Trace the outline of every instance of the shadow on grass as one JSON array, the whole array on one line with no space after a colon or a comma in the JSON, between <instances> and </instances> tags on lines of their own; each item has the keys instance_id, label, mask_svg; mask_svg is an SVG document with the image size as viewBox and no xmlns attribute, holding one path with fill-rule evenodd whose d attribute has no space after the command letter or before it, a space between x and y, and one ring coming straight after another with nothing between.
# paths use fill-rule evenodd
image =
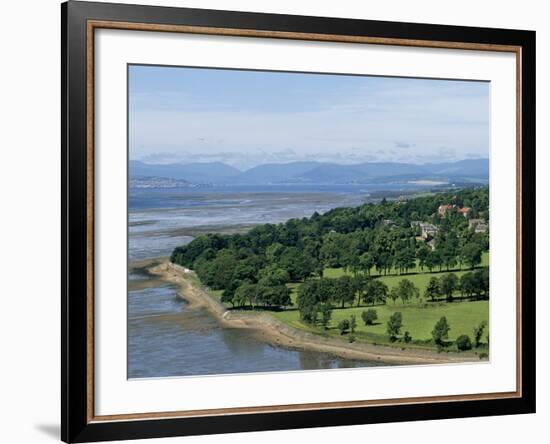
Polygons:
<instances>
[{"instance_id":1,"label":"shadow on grass","mask_svg":"<svg viewBox=\"0 0 550 444\"><path fill-rule=\"evenodd\" d=\"M372 274L369 276L373 278L386 277L393 277L410 276L422 274L427 274L432 275L452 273L459 272L463 272L474 271L480 269L487 268L487 265L483 265L479 264L472 268L471 267L463 268L455 268L436 270L437 269L430 270L426 268L426 269L419 271L413 271L400 273L396 272L391 272L387 274L379 273L381 274Z\"/></svg>"}]
</instances>

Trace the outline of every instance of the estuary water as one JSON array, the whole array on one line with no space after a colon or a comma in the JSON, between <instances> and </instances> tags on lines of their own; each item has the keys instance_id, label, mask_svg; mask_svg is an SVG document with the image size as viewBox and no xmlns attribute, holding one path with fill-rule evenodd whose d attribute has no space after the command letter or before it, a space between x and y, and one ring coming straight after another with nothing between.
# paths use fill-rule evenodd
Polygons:
<instances>
[{"instance_id":1,"label":"estuary water","mask_svg":"<svg viewBox=\"0 0 550 444\"><path fill-rule=\"evenodd\" d=\"M327 187L303 186L289 188L285 186L207 188L150 188L130 189L128 206L129 260L132 271L129 275L128 296L128 378L203 375L360 367L379 365L375 363L342 359L326 353L294 350L269 345L256 337L253 331L223 327L205 310L188 308L187 303L176 297L175 288L131 266L138 261L169 255L176 246L187 244L198 234L205 232L233 233L245 231L255 224L281 222L293 217L305 217L317 212L322 213L336 207L360 205L367 199L370 186L348 185Z\"/></svg>"},{"instance_id":2,"label":"estuary water","mask_svg":"<svg viewBox=\"0 0 550 444\"><path fill-rule=\"evenodd\" d=\"M176 297L174 286L159 283L158 286L129 292L128 305L129 312L128 327L128 378L204 375L315 369L345 368L365 366L369 363L341 359L325 353L293 350L272 346L259 340L251 330L221 327L215 318L203 309L187 309L187 303Z\"/></svg>"},{"instance_id":3,"label":"estuary water","mask_svg":"<svg viewBox=\"0 0 550 444\"><path fill-rule=\"evenodd\" d=\"M315 211L322 213L339 206L356 206L364 202L366 194L365 186L316 186L266 186L260 187L242 186L203 188L134 188L129 190L128 208L129 212L129 261L169 255L175 246L187 244L196 235L203 232L216 232L229 233L239 231L244 231L254 225L282 222L294 217L310 217Z\"/></svg>"}]
</instances>

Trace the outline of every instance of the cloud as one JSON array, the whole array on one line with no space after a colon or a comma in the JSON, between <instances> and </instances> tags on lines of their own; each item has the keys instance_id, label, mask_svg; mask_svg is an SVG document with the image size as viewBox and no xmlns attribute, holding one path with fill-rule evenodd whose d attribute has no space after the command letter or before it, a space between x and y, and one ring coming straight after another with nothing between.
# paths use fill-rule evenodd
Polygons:
<instances>
[{"instance_id":1,"label":"cloud","mask_svg":"<svg viewBox=\"0 0 550 444\"><path fill-rule=\"evenodd\" d=\"M181 153L161 152L156 153L152 153L139 157L139 159L147 163L161 164L166 163L178 163L181 159Z\"/></svg>"},{"instance_id":2,"label":"cloud","mask_svg":"<svg viewBox=\"0 0 550 444\"><path fill-rule=\"evenodd\" d=\"M444 146L440 147L437 151L438 156L443 160L444 159L456 159L456 149Z\"/></svg>"},{"instance_id":3,"label":"cloud","mask_svg":"<svg viewBox=\"0 0 550 444\"><path fill-rule=\"evenodd\" d=\"M413 148L417 145L413 143L399 142L397 141L393 143L396 148L405 149Z\"/></svg>"},{"instance_id":4,"label":"cloud","mask_svg":"<svg viewBox=\"0 0 550 444\"><path fill-rule=\"evenodd\" d=\"M283 74L270 77L272 73L252 73L242 74L238 71L192 70L191 74L183 74L187 68L171 69L168 76L159 67L155 74L130 82L129 146L131 158L154 162L221 161L240 168L267 162L285 162L308 159L344 162L354 159L363 160L427 162L488 156L490 139L488 85L483 82L463 82L432 80L378 78L363 76L332 76Z\"/></svg>"}]
</instances>

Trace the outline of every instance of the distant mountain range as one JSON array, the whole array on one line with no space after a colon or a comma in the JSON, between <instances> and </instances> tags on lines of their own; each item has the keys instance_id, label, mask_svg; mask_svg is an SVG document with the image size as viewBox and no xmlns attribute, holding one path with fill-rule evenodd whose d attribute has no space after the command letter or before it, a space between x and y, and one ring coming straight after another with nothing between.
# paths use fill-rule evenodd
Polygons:
<instances>
[{"instance_id":1,"label":"distant mountain range","mask_svg":"<svg viewBox=\"0 0 550 444\"><path fill-rule=\"evenodd\" d=\"M176 179L163 177L141 176L136 176L129 179L129 188L174 188L191 187L194 185L189 182L185 180L181 179Z\"/></svg>"},{"instance_id":2,"label":"distant mountain range","mask_svg":"<svg viewBox=\"0 0 550 444\"><path fill-rule=\"evenodd\" d=\"M145 177L161 177L175 179L181 179L193 183L225 183L238 176L243 173L235 168L220 162L179 164L149 164L138 161L130 161L129 166L129 174L130 178Z\"/></svg>"},{"instance_id":3,"label":"distant mountain range","mask_svg":"<svg viewBox=\"0 0 550 444\"><path fill-rule=\"evenodd\" d=\"M382 183L424 180L448 182L486 182L489 177L489 159L471 159L453 162L422 164L412 164L392 162L371 162L349 165L309 161L265 164L243 171L221 162L178 164L149 164L138 161L130 161L129 174L131 179L148 177L176 179L195 184L255 185L268 184L319 184Z\"/></svg>"}]
</instances>

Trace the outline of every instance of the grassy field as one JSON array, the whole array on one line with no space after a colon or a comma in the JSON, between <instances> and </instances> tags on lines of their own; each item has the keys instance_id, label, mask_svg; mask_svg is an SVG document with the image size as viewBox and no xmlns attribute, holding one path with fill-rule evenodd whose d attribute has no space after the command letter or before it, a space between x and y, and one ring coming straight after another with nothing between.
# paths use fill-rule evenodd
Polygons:
<instances>
[{"instance_id":1,"label":"grassy field","mask_svg":"<svg viewBox=\"0 0 550 444\"><path fill-rule=\"evenodd\" d=\"M296 328L308 330L318 333L341 336L336 327L339 322L344 319L350 319L351 314L356 316L357 326L355 334L358 339L364 339L370 342L387 343L389 339L386 330L386 324L392 314L397 311L401 311L403 318L403 324L402 333L408 330L414 341L427 341L432 338L431 332L435 324L442 316L446 317L451 329L449 333L449 340L453 341L462 334L466 334L472 338L473 329L483 321L488 321L489 311L488 301L473 301L467 302L414 304L404 305L399 303L369 307L358 307L339 309L333 309L332 318L328 332L319 327L312 327L300 321L298 310L294 309L274 313L274 316ZM374 325L369 326L365 325L361 318L361 313L369 308L373 308L377 311L378 319Z\"/></svg>"},{"instance_id":2,"label":"grassy field","mask_svg":"<svg viewBox=\"0 0 550 444\"><path fill-rule=\"evenodd\" d=\"M425 289L431 277L438 277L450 272L459 277L470 270L458 268L450 271L446 271L429 273L426 269L422 272L418 266L414 270L404 275L394 274L380 277L373 269L373 276L385 283L390 289L398 284L404 278L411 280L420 291L421 300L405 305L399 299L394 303L388 299L388 304L372 307L349 307L342 309L337 308L333 310L331 323L328 331L302 323L299 319L299 314L297 310L289 310L274 314L281 320L295 327L321 334L341 336L336 327L341 320L345 319L349 320L351 315L355 315L358 324L355 335L358 340L362 339L371 342L388 343L389 339L386 330L386 324L392 314L397 311L401 311L403 318L402 334L407 330L416 343L432 339L431 332L435 324L442 316L446 317L451 329L449 333L449 341L453 341L462 334L466 334L472 338L474 328L484 321L489 322L489 301L471 301L447 303L425 301L423 297ZM374 325L366 326L361 318L361 313L368 308L373 308L377 311L378 319ZM324 277L335 278L350 273L341 268L327 268L324 273ZM489 253L483 253L481 266L489 266ZM293 289L292 296L294 301L297 292Z\"/></svg>"}]
</instances>

